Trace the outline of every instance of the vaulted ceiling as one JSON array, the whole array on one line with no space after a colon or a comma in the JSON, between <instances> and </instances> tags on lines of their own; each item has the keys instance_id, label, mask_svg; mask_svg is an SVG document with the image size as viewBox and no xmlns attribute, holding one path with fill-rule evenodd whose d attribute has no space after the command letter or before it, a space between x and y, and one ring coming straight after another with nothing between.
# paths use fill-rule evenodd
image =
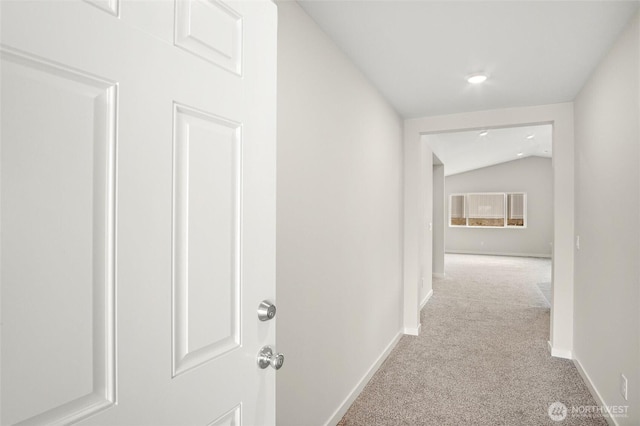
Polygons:
<instances>
[{"instance_id":1,"label":"vaulted ceiling","mask_svg":"<svg viewBox=\"0 0 640 426\"><path fill-rule=\"evenodd\" d=\"M534 156L552 158L552 127L550 123L545 125L525 126L506 128L476 130L424 135L423 139L429 145L436 156L445 166L444 171L446 176L506 162Z\"/></svg>"},{"instance_id":2,"label":"vaulted ceiling","mask_svg":"<svg viewBox=\"0 0 640 426\"><path fill-rule=\"evenodd\" d=\"M639 1L501 1L353 0L347 1L299 0L300 5L353 61L404 118L502 108L546 104L571 101L638 8ZM486 72L490 78L482 85L470 85L465 78L474 72Z\"/></svg>"}]
</instances>

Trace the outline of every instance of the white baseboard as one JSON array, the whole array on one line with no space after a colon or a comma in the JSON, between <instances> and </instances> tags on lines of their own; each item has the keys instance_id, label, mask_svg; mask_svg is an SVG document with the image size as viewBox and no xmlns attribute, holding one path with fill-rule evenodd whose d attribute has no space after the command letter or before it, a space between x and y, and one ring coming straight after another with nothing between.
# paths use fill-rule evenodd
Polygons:
<instances>
[{"instance_id":1,"label":"white baseboard","mask_svg":"<svg viewBox=\"0 0 640 426\"><path fill-rule=\"evenodd\" d=\"M398 343L403 334L399 331L387 346L382 353L352 390L325 424L325 426L332 426L337 424L342 418L370 380Z\"/></svg>"},{"instance_id":2,"label":"white baseboard","mask_svg":"<svg viewBox=\"0 0 640 426\"><path fill-rule=\"evenodd\" d=\"M445 278L445 273L434 273L436 272L432 273L432 277L437 278Z\"/></svg>"},{"instance_id":3,"label":"white baseboard","mask_svg":"<svg viewBox=\"0 0 640 426\"><path fill-rule=\"evenodd\" d=\"M423 300L420 305L420 310L422 310L430 298L432 297L433 293L433 289L431 289L427 294Z\"/></svg>"},{"instance_id":4,"label":"white baseboard","mask_svg":"<svg viewBox=\"0 0 640 426\"><path fill-rule=\"evenodd\" d=\"M609 408L593 383L591 379L587 373L582 366L580 362L577 358L573 358L573 362L592 396L598 405L605 408L609 414L608 416L604 416L607 423L611 426L618 426L619 424L614 416L612 418Z\"/></svg>"},{"instance_id":5,"label":"white baseboard","mask_svg":"<svg viewBox=\"0 0 640 426\"><path fill-rule=\"evenodd\" d=\"M552 254L536 253L517 253L495 252L486 252L474 250L447 250L446 253L455 254L464 254L483 255L500 256L523 257L546 258L552 258Z\"/></svg>"},{"instance_id":6,"label":"white baseboard","mask_svg":"<svg viewBox=\"0 0 640 426\"><path fill-rule=\"evenodd\" d=\"M551 343L550 341L547 341L550 354L554 357L566 359L573 360L573 355L571 351L562 349L554 348Z\"/></svg>"},{"instance_id":7,"label":"white baseboard","mask_svg":"<svg viewBox=\"0 0 640 426\"><path fill-rule=\"evenodd\" d=\"M420 335L421 325L420 323L417 327L405 327L404 330L404 334L409 335L417 336Z\"/></svg>"}]
</instances>

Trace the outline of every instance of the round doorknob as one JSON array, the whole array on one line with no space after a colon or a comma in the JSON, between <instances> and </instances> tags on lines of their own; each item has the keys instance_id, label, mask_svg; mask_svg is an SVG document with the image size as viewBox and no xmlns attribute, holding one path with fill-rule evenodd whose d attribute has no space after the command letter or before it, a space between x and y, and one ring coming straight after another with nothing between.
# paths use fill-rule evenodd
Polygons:
<instances>
[{"instance_id":1,"label":"round doorknob","mask_svg":"<svg viewBox=\"0 0 640 426\"><path fill-rule=\"evenodd\" d=\"M264 369L270 366L277 370L281 368L284 362L284 355L281 353L275 354L272 348L268 346L264 346L259 352L257 361L260 368Z\"/></svg>"}]
</instances>

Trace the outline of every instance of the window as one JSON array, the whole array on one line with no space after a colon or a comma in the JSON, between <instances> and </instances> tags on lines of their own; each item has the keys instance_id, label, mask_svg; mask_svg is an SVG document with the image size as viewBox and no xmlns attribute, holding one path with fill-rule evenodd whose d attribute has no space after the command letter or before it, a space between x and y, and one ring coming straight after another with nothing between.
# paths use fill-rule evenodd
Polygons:
<instances>
[{"instance_id":1,"label":"window","mask_svg":"<svg viewBox=\"0 0 640 426\"><path fill-rule=\"evenodd\" d=\"M455 226L466 226L465 201L465 195L452 195L451 197L450 210L451 214L450 225Z\"/></svg>"},{"instance_id":2,"label":"window","mask_svg":"<svg viewBox=\"0 0 640 426\"><path fill-rule=\"evenodd\" d=\"M507 219L507 226L518 226L523 227L525 215L524 214L525 208L524 199L526 194L520 193L514 193L510 194L507 194L507 204L508 208Z\"/></svg>"},{"instance_id":3,"label":"window","mask_svg":"<svg viewBox=\"0 0 640 426\"><path fill-rule=\"evenodd\" d=\"M505 206L504 194L467 194L468 208L468 217L467 226L505 226L504 216Z\"/></svg>"},{"instance_id":4,"label":"window","mask_svg":"<svg viewBox=\"0 0 640 426\"><path fill-rule=\"evenodd\" d=\"M450 197L450 209L449 226L470 227L495 227L522 228L526 227L526 193L469 193L467 194L452 194Z\"/></svg>"}]
</instances>

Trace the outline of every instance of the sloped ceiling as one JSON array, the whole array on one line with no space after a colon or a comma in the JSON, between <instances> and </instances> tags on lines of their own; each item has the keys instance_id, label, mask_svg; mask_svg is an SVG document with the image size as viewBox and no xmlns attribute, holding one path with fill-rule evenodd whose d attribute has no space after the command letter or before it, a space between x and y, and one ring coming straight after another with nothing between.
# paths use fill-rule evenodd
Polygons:
<instances>
[{"instance_id":1,"label":"sloped ceiling","mask_svg":"<svg viewBox=\"0 0 640 426\"><path fill-rule=\"evenodd\" d=\"M444 165L444 171L446 176L506 162L533 156L552 158L552 125L538 125L495 129L487 129L426 135L422 137L429 145L434 153Z\"/></svg>"},{"instance_id":2,"label":"sloped ceiling","mask_svg":"<svg viewBox=\"0 0 640 426\"><path fill-rule=\"evenodd\" d=\"M364 0L336 1L300 0L301 6L354 62L403 117L407 118L501 108L555 103L572 101L596 65L602 58L638 8L639 1L396 1ZM465 77L480 70L490 76L484 84L472 87Z\"/></svg>"}]
</instances>

